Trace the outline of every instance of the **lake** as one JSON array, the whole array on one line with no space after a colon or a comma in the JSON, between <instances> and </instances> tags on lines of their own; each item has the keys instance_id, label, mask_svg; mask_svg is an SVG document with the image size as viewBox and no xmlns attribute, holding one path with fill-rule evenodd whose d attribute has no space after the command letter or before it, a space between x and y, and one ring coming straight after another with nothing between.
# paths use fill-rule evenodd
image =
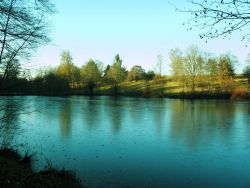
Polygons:
<instances>
[{"instance_id":1,"label":"lake","mask_svg":"<svg viewBox=\"0 0 250 188\"><path fill-rule=\"evenodd\" d=\"M90 188L101 187L119 188L134 187L250 187L250 101L204 100L152 99L137 98L89 97L78 96L68 97L36 97L29 96L25 97L0 97L1 115L6 117L2 123L1 142L14 144L23 152L28 151L35 154L34 170L39 170L51 163L56 167L73 170L79 179Z\"/></svg>"}]
</instances>

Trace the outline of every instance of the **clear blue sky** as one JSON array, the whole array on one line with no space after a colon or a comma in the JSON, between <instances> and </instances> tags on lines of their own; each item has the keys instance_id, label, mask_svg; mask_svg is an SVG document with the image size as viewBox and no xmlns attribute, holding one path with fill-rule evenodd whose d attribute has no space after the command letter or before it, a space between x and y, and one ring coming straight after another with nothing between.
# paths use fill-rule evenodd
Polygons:
<instances>
[{"instance_id":1,"label":"clear blue sky","mask_svg":"<svg viewBox=\"0 0 250 188\"><path fill-rule=\"evenodd\" d=\"M249 50L236 34L231 40L223 40L221 39L211 40L206 43L197 36L201 31L197 29L188 32L182 24L190 15L176 12L167 0L73 0L75 1L54 0L58 12L52 17L52 22L53 26L51 35L52 41L49 45L38 49L37 53L31 60L34 67L55 66L60 63L60 53L64 50L69 50L72 54L74 62L77 66L81 66L90 58L102 61L105 65L111 64L115 55L119 53L125 66L130 69L132 65L137 64L143 66L146 70L153 69L155 64L157 55L162 54L165 61L165 73L169 73L169 62L168 53L171 48L178 47L185 50L188 45L192 44L196 44L202 49L218 54L225 52L230 52L239 57L240 64L243 64ZM179 7L185 7L189 6L185 0L177 1L169 0Z\"/></svg>"}]
</instances>

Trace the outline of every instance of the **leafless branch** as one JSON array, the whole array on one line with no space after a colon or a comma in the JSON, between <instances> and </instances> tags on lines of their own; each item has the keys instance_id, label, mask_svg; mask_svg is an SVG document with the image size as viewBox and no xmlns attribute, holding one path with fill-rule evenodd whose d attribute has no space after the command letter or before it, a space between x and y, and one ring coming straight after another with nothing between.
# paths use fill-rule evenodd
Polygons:
<instances>
[{"instance_id":1,"label":"leafless branch","mask_svg":"<svg viewBox=\"0 0 250 188\"><path fill-rule=\"evenodd\" d=\"M189 26L188 30L190 30L194 27L198 27L204 31L200 36L201 39L209 39L221 37L224 38L229 37L233 33L237 31L241 32L242 34L241 40L245 40L250 41L249 35L250 11L250 1L246 0L210 0L212 1L206 0L187 0L192 6L192 8L186 9L179 8L175 7L178 12L186 13L191 14L191 18L183 24Z\"/></svg>"}]
</instances>

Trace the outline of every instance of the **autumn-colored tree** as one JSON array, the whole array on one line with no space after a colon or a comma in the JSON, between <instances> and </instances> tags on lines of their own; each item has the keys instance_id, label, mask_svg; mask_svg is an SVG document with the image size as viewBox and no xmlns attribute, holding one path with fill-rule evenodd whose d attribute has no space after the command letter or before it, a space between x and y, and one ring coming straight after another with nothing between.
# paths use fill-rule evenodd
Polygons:
<instances>
[{"instance_id":1,"label":"autumn-colored tree","mask_svg":"<svg viewBox=\"0 0 250 188\"><path fill-rule=\"evenodd\" d=\"M136 81L143 80L145 77L145 71L141 66L137 65L135 65L135 67L134 65L128 73L128 76L127 77L128 81Z\"/></svg>"},{"instance_id":2,"label":"autumn-colored tree","mask_svg":"<svg viewBox=\"0 0 250 188\"><path fill-rule=\"evenodd\" d=\"M94 89L101 80L101 71L98 66L98 65L95 61L91 60L89 60L81 69L81 76L85 85L87 86L90 94L93 94L93 91Z\"/></svg>"},{"instance_id":3,"label":"autumn-colored tree","mask_svg":"<svg viewBox=\"0 0 250 188\"><path fill-rule=\"evenodd\" d=\"M74 86L80 79L80 72L78 68L73 63L73 59L70 52L68 51L63 51L61 54L61 64L58 66L57 71L57 75L62 77L68 81L71 87L75 87Z\"/></svg>"},{"instance_id":4,"label":"autumn-colored tree","mask_svg":"<svg viewBox=\"0 0 250 188\"><path fill-rule=\"evenodd\" d=\"M126 79L127 73L126 68L122 66L122 61L118 53L115 57L114 62L110 68L107 73L107 77L109 81L112 85L114 89L115 94L117 94L118 90L118 87L120 83Z\"/></svg>"},{"instance_id":5,"label":"autumn-colored tree","mask_svg":"<svg viewBox=\"0 0 250 188\"><path fill-rule=\"evenodd\" d=\"M229 54L225 54L220 56L218 62L218 70L219 80L218 80L222 89L226 91L227 91L231 89L233 84L233 78L235 74L234 71L235 71L234 66L235 62L237 61L234 56L233 56Z\"/></svg>"},{"instance_id":6,"label":"autumn-colored tree","mask_svg":"<svg viewBox=\"0 0 250 188\"><path fill-rule=\"evenodd\" d=\"M207 73L208 77L207 76L208 83L208 87L209 91L211 91L215 88L216 84L216 82L218 79L219 73L218 68L219 70L218 65L218 63L216 59L214 58L208 58L206 69L207 69Z\"/></svg>"}]
</instances>

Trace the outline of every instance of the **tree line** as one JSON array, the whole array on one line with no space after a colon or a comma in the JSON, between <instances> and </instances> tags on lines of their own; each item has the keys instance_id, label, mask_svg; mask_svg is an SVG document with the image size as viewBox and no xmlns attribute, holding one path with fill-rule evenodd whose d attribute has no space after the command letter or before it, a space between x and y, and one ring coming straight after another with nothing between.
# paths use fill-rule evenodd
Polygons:
<instances>
[{"instance_id":1,"label":"tree line","mask_svg":"<svg viewBox=\"0 0 250 188\"><path fill-rule=\"evenodd\" d=\"M39 71L35 78L29 79L22 73L20 64L17 61L14 66L8 71L6 78L2 85L11 92L13 87L17 91L35 94L42 94L46 93L51 94L59 94L68 93L73 90L77 90L81 89L86 93L91 95L94 94L96 88L103 86L110 86L113 94L119 93L119 88L120 84L126 81L131 82L143 81L146 89L150 88L150 84L154 84L162 88L170 82L176 82L177 86L181 88L183 92L195 92L199 91L210 92L229 92L234 85L235 67L238 61L234 55L230 54L223 54L216 56L201 50L196 45L191 45L184 51L178 48L171 49L169 52L171 72L171 75L163 77L162 72L164 61L161 55L157 56L156 68L155 71L145 71L141 65L135 65L129 70L123 66L122 60L118 53L115 57L112 64L105 66L101 61L90 59L85 64L78 68L73 62L72 54L68 51L63 51L61 54L61 62L57 67L44 69ZM246 66L243 73L250 83L250 66ZM247 61L250 62L250 55ZM19 90L15 87L12 86L18 86ZM158 90L163 93L164 91ZM154 82L149 81L154 80Z\"/></svg>"},{"instance_id":2,"label":"tree line","mask_svg":"<svg viewBox=\"0 0 250 188\"><path fill-rule=\"evenodd\" d=\"M114 58L113 63L104 67L104 65L101 61L90 59L85 64L80 67L78 67L73 63L73 59L69 51L63 51L61 54L61 60L60 65L54 68L45 69L39 72L37 76L32 80L33 86L33 90L37 91L39 90L52 92L64 92L70 89L84 88L88 94L92 95L97 87L105 85L110 85L114 93L114 94L118 94L119 84L125 81L130 81L151 80L155 77L156 73L154 71L150 71L146 72L140 65L136 65L132 67L129 71L122 65L122 60L118 53Z\"/></svg>"},{"instance_id":3,"label":"tree line","mask_svg":"<svg viewBox=\"0 0 250 188\"><path fill-rule=\"evenodd\" d=\"M233 85L235 73L235 66L238 61L234 55L230 54L223 54L218 56L214 56L206 52L202 52L197 46L192 45L187 48L188 49L184 52L178 48L172 49L169 54L171 61L171 68L173 77L181 84L183 89L188 88L193 92L197 89L204 91L209 91L211 92L215 90L225 91L229 91Z\"/></svg>"}]
</instances>

